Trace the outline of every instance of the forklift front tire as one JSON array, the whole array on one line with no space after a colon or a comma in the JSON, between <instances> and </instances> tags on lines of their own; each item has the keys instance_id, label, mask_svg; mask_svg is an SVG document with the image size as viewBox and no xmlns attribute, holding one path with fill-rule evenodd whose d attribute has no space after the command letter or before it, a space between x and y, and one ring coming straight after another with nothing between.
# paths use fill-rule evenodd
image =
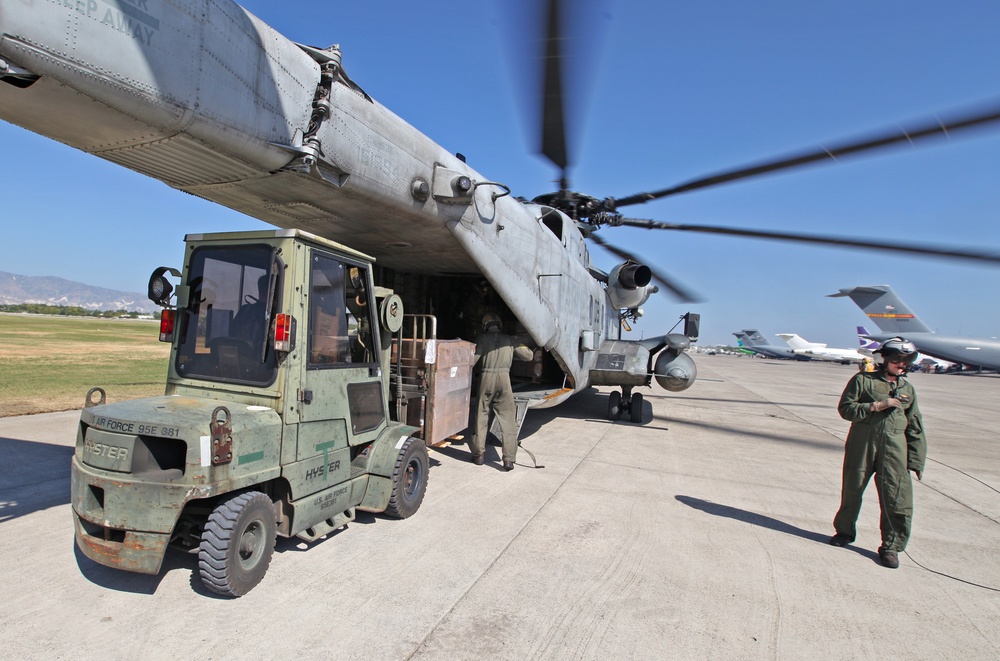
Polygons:
<instances>
[{"instance_id":1,"label":"forklift front tire","mask_svg":"<svg viewBox=\"0 0 1000 661\"><path fill-rule=\"evenodd\" d=\"M269 497L262 492L252 491L239 494L220 503L209 517L202 535L199 551L199 569L204 586L212 591L225 596L239 597L247 593L261 581L267 570L273 554L276 538L276 519L274 506Z\"/></svg>"}]
</instances>

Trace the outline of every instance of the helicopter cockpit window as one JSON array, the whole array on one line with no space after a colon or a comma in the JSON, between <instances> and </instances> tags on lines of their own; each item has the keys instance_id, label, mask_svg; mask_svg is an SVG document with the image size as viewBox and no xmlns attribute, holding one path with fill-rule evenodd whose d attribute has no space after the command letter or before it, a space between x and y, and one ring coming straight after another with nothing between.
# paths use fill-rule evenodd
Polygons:
<instances>
[{"instance_id":1,"label":"helicopter cockpit window","mask_svg":"<svg viewBox=\"0 0 1000 661\"><path fill-rule=\"evenodd\" d=\"M189 267L190 296L187 307L179 311L179 334L176 369L183 377L264 385L274 382L277 366L276 355L270 343L270 327L276 310L280 310L280 280L272 246L257 245L218 247L204 246L193 250Z\"/></svg>"},{"instance_id":2,"label":"helicopter cockpit window","mask_svg":"<svg viewBox=\"0 0 1000 661\"><path fill-rule=\"evenodd\" d=\"M332 367L340 365L373 363L376 359L373 351L367 273L361 268L315 251L311 263L310 298L310 326L308 336L309 367Z\"/></svg>"},{"instance_id":3,"label":"helicopter cockpit window","mask_svg":"<svg viewBox=\"0 0 1000 661\"><path fill-rule=\"evenodd\" d=\"M563 238L563 222L561 217L558 213L552 212L545 215L542 219L542 222L561 242Z\"/></svg>"}]
</instances>

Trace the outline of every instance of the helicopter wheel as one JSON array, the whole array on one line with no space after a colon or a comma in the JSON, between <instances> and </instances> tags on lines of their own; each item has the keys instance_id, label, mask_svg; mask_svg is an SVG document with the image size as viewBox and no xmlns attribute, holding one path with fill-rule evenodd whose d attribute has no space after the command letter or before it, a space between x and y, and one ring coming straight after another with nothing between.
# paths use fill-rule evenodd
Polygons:
<instances>
[{"instance_id":1,"label":"helicopter wheel","mask_svg":"<svg viewBox=\"0 0 1000 661\"><path fill-rule=\"evenodd\" d=\"M641 423L642 421L643 395L637 393L632 396L629 403L630 419L632 423Z\"/></svg>"},{"instance_id":2,"label":"helicopter wheel","mask_svg":"<svg viewBox=\"0 0 1000 661\"><path fill-rule=\"evenodd\" d=\"M608 420L613 421L617 420L620 418L622 411L622 394L618 391L614 391L609 394L608 413Z\"/></svg>"}]
</instances>

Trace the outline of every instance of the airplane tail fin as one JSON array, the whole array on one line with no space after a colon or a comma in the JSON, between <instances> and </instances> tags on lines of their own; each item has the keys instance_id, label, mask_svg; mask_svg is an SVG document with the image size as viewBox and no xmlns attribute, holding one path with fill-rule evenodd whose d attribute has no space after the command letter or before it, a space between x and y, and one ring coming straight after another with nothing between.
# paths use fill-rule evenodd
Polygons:
<instances>
[{"instance_id":1,"label":"airplane tail fin","mask_svg":"<svg viewBox=\"0 0 1000 661\"><path fill-rule=\"evenodd\" d=\"M901 300L889 285L875 285L840 289L838 293L829 295L829 297L850 297L855 303L883 332L902 335L914 332L933 332Z\"/></svg>"},{"instance_id":2,"label":"airplane tail fin","mask_svg":"<svg viewBox=\"0 0 1000 661\"><path fill-rule=\"evenodd\" d=\"M793 351L801 351L818 348L820 345L806 341L803 338L796 334L777 334L777 336L783 339Z\"/></svg>"},{"instance_id":3,"label":"airplane tail fin","mask_svg":"<svg viewBox=\"0 0 1000 661\"><path fill-rule=\"evenodd\" d=\"M746 346L751 347L765 345L769 344L762 334L757 329L744 329L742 332Z\"/></svg>"},{"instance_id":4,"label":"airplane tail fin","mask_svg":"<svg viewBox=\"0 0 1000 661\"><path fill-rule=\"evenodd\" d=\"M859 346L858 351L866 355L871 352L879 348L880 344L878 341L868 339L864 337L870 334L868 330L863 326L857 326L856 328L858 336Z\"/></svg>"}]
</instances>

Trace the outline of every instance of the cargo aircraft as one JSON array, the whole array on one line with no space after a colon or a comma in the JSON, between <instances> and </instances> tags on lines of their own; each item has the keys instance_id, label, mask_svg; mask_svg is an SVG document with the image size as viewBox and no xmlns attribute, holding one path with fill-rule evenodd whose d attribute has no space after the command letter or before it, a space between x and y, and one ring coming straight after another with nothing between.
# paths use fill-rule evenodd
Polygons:
<instances>
[{"instance_id":1,"label":"cargo aircraft","mask_svg":"<svg viewBox=\"0 0 1000 661\"><path fill-rule=\"evenodd\" d=\"M874 359L876 357L874 353L881 345L881 341L870 339L872 337L881 337L881 334L873 336L864 326L856 326L858 337L859 345L859 352ZM944 371L949 370L955 367L955 363L949 361L941 360L925 354L919 354L914 363L930 371Z\"/></svg>"},{"instance_id":2,"label":"cargo aircraft","mask_svg":"<svg viewBox=\"0 0 1000 661\"><path fill-rule=\"evenodd\" d=\"M641 397L631 391L655 381L670 391L685 390L696 380L696 366L685 350L698 333L696 316L687 316L680 333L664 329L639 341L622 335L642 314L642 305L658 289L690 302L694 296L658 270L609 242L601 230L624 226L749 237L998 262L996 254L889 242L673 223L624 216L623 209L656 199L900 144L911 144L997 122L1000 108L972 111L818 149L741 166L662 189L616 197L594 197L572 189L568 174L571 163L565 120L566 18L576 5L560 0L538 2L543 30L540 151L559 172L557 189L526 202L494 175L483 175L379 103L347 70L342 49L294 42L231 0L99 0L47 2L0 0L0 119L153 178L169 186L283 228L300 228L367 253L378 259L377 284L396 290L409 312L436 315L438 337L473 339L480 311L499 311L507 329L539 349L537 362L516 378L520 415L528 408L552 406L593 384L618 387L608 405L608 417L641 410ZM603 246L622 261L606 272L592 264L588 242ZM454 88L435 79L439 96Z\"/></svg>"},{"instance_id":3,"label":"cargo aircraft","mask_svg":"<svg viewBox=\"0 0 1000 661\"><path fill-rule=\"evenodd\" d=\"M920 353L945 361L987 370L1000 370L1000 341L996 338L978 338L939 334L926 325L899 297L890 285L873 285L844 288L829 297L848 297L877 325L881 332L863 335L870 340L881 341L896 336L902 336L914 343Z\"/></svg>"},{"instance_id":4,"label":"cargo aircraft","mask_svg":"<svg viewBox=\"0 0 1000 661\"><path fill-rule=\"evenodd\" d=\"M741 331L733 333L737 338L741 346L759 355L770 358L789 359L803 361L811 360L811 356L797 353L789 347L776 345L769 343L763 335L756 329L745 329Z\"/></svg>"}]
</instances>

